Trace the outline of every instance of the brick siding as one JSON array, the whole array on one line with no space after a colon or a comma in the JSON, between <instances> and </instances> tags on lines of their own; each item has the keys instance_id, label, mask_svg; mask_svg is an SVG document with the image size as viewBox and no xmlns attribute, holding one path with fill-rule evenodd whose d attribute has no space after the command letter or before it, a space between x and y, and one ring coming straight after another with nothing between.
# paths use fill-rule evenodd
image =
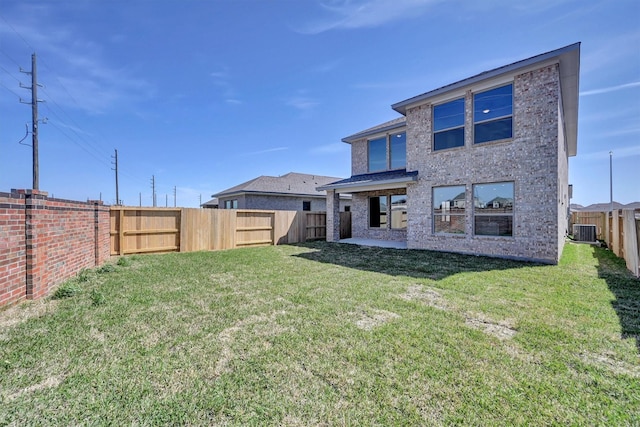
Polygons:
<instances>
[{"instance_id":1,"label":"brick siding","mask_svg":"<svg viewBox=\"0 0 640 427\"><path fill-rule=\"evenodd\" d=\"M419 171L418 180L407 185L407 230L377 229L368 227L368 196L393 194L398 191L353 193L352 221L353 237L393 240L406 240L408 248L437 250L533 260L556 264L562 252L567 224L568 192L568 158L562 130L559 65L553 64L513 76L513 137L506 140L473 144L473 87L463 94L465 101L465 145L460 147L436 151L432 151L432 104L425 103L408 109L406 113L407 149L407 171ZM433 233L432 188L438 186L465 186L465 206L473 206L472 188L474 184L484 184L494 182L514 182L513 235L508 237L474 235L474 208L465 209L463 234ZM367 139L351 142L352 162L352 176L367 172Z\"/></svg>"},{"instance_id":2,"label":"brick siding","mask_svg":"<svg viewBox=\"0 0 640 427\"><path fill-rule=\"evenodd\" d=\"M0 306L23 299L37 299L47 295L53 287L76 274L82 269L102 265L110 256L110 239L109 208L96 201L82 202L48 198L47 193L35 190L13 190L10 194L0 192Z\"/></svg>"}]
</instances>

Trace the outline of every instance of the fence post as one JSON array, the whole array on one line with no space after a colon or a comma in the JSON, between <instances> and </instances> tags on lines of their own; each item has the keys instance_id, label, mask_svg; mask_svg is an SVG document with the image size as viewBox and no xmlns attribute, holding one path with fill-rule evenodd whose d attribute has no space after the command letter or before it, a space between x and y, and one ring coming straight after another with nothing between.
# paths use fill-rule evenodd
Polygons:
<instances>
[{"instance_id":1,"label":"fence post","mask_svg":"<svg viewBox=\"0 0 640 427\"><path fill-rule=\"evenodd\" d=\"M17 191L25 196L25 234L26 256L26 295L27 299L36 299L46 294L47 290L47 280L45 268L46 263L47 251L46 227L41 227L46 221L47 198L48 193L43 191L35 190L19 190Z\"/></svg>"},{"instance_id":2,"label":"fence post","mask_svg":"<svg viewBox=\"0 0 640 427\"><path fill-rule=\"evenodd\" d=\"M124 238L125 240L124 234L125 230L124 229L124 210L121 206L118 210L118 251L120 256L124 255Z\"/></svg>"}]
</instances>

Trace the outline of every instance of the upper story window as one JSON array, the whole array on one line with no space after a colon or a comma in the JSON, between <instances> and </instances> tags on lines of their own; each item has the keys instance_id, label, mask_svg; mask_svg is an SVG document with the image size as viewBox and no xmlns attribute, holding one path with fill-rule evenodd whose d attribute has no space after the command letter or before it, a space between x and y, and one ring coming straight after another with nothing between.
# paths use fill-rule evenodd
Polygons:
<instances>
[{"instance_id":1,"label":"upper story window","mask_svg":"<svg viewBox=\"0 0 640 427\"><path fill-rule=\"evenodd\" d=\"M433 111L433 151L457 147L464 146L465 102L464 97L447 103L434 106Z\"/></svg>"},{"instance_id":2,"label":"upper story window","mask_svg":"<svg viewBox=\"0 0 640 427\"><path fill-rule=\"evenodd\" d=\"M380 171L387 169L386 165L387 163L386 148L387 137L383 137L368 141L368 162L369 160L368 168L369 172Z\"/></svg>"},{"instance_id":3,"label":"upper story window","mask_svg":"<svg viewBox=\"0 0 640 427\"><path fill-rule=\"evenodd\" d=\"M406 167L406 132L399 132L390 134L386 136L374 139L368 141L368 172L374 172L395 169L400 169Z\"/></svg>"},{"instance_id":4,"label":"upper story window","mask_svg":"<svg viewBox=\"0 0 640 427\"><path fill-rule=\"evenodd\" d=\"M474 94L474 143L481 143L505 139L512 138L513 134L513 84L500 87L479 93Z\"/></svg>"},{"instance_id":5,"label":"upper story window","mask_svg":"<svg viewBox=\"0 0 640 427\"><path fill-rule=\"evenodd\" d=\"M303 201L303 211L311 211L311 201Z\"/></svg>"},{"instance_id":6,"label":"upper story window","mask_svg":"<svg viewBox=\"0 0 640 427\"><path fill-rule=\"evenodd\" d=\"M401 169L406 167L406 135L405 131L400 133L394 133L389 136L390 154L390 169Z\"/></svg>"},{"instance_id":7,"label":"upper story window","mask_svg":"<svg viewBox=\"0 0 640 427\"><path fill-rule=\"evenodd\" d=\"M228 200L224 201L224 209L237 209L238 207L238 203L237 199L232 199L234 200Z\"/></svg>"}]
</instances>

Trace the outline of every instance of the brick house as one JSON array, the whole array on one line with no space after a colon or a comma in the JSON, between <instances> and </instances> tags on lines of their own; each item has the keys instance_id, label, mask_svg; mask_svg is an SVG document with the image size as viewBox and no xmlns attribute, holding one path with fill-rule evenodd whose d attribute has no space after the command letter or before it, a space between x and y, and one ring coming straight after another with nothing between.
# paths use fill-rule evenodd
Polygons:
<instances>
[{"instance_id":1,"label":"brick house","mask_svg":"<svg viewBox=\"0 0 640 427\"><path fill-rule=\"evenodd\" d=\"M342 140L351 145L352 177L318 187L327 191L327 241L339 241L338 196L344 192L352 194L352 234L354 238L387 240L405 242L408 249L426 249L557 263L561 255L568 226L568 157L577 153L577 131L580 43L562 48L494 69L391 105L401 117L347 137Z\"/></svg>"},{"instance_id":2,"label":"brick house","mask_svg":"<svg viewBox=\"0 0 640 427\"><path fill-rule=\"evenodd\" d=\"M249 209L272 210L311 211L326 211L326 191L317 189L318 186L333 182L341 178L291 172L281 176L261 176L235 186L212 195L213 199L203 204L203 207L216 207L222 209ZM351 196L347 194L341 194L339 206L341 211L349 210L351 200Z\"/></svg>"}]
</instances>

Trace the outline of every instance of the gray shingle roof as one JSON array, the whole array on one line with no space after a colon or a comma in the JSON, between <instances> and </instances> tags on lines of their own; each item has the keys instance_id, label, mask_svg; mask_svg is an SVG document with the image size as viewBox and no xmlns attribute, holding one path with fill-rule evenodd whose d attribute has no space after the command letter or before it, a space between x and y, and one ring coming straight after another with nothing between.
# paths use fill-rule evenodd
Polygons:
<instances>
[{"instance_id":1,"label":"gray shingle roof","mask_svg":"<svg viewBox=\"0 0 640 427\"><path fill-rule=\"evenodd\" d=\"M319 188L324 190L331 189L356 189L359 187L366 187L385 184L404 183L417 180L418 171L406 171L406 169L402 169L400 170L396 170L373 173L354 175L349 178L327 184Z\"/></svg>"},{"instance_id":2,"label":"gray shingle roof","mask_svg":"<svg viewBox=\"0 0 640 427\"><path fill-rule=\"evenodd\" d=\"M291 172L281 176L260 176L236 186L229 188L211 196L219 198L242 193L260 193L314 196L321 197L325 197L326 193L323 191L318 191L316 188L323 185L340 180L341 178Z\"/></svg>"}]
</instances>

